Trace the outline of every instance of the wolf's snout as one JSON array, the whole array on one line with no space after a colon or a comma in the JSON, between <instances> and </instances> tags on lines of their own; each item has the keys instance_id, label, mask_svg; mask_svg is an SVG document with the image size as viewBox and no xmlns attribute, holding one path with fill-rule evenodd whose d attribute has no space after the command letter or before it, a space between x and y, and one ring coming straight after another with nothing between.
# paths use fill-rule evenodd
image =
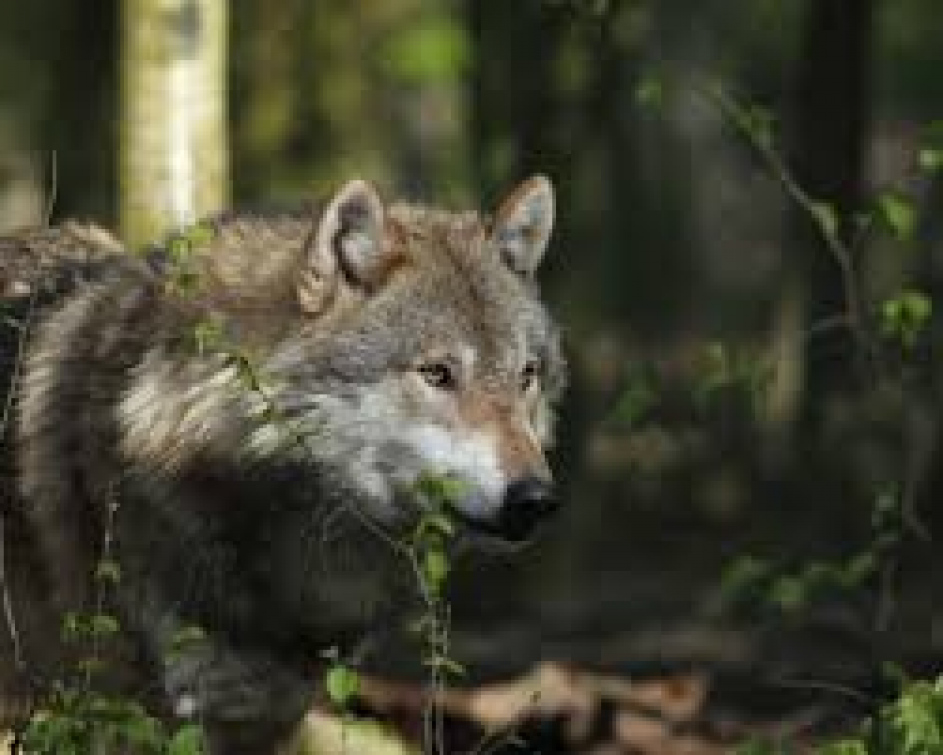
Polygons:
<instances>
[{"instance_id":1,"label":"wolf's snout","mask_svg":"<svg viewBox=\"0 0 943 755\"><path fill-rule=\"evenodd\" d=\"M498 521L498 527L502 536L511 541L520 541L526 539L540 522L560 508L551 483L535 477L527 477L511 483L507 488Z\"/></svg>"}]
</instances>

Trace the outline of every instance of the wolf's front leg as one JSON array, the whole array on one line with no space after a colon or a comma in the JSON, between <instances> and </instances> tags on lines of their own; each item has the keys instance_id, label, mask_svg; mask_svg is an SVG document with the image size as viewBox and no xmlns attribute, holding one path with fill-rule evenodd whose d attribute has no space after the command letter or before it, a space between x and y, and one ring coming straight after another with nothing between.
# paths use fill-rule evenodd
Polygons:
<instances>
[{"instance_id":1,"label":"wolf's front leg","mask_svg":"<svg viewBox=\"0 0 943 755\"><path fill-rule=\"evenodd\" d=\"M267 657L218 646L208 641L176 655L166 666L164 683L176 716L197 721L204 726L210 755L273 755L290 739L310 705L314 694L314 684L312 679Z\"/></svg>"}]
</instances>

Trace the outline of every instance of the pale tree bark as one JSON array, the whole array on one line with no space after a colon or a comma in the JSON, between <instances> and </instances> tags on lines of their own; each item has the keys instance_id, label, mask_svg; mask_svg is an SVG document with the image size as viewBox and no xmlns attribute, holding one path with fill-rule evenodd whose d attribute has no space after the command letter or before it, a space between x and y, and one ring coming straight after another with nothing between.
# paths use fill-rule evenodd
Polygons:
<instances>
[{"instance_id":1,"label":"pale tree bark","mask_svg":"<svg viewBox=\"0 0 943 755\"><path fill-rule=\"evenodd\" d=\"M133 249L147 244L174 230L227 206L229 185L225 63L227 30L227 0L122 0L122 79L120 181L120 222L122 237Z\"/></svg>"}]
</instances>

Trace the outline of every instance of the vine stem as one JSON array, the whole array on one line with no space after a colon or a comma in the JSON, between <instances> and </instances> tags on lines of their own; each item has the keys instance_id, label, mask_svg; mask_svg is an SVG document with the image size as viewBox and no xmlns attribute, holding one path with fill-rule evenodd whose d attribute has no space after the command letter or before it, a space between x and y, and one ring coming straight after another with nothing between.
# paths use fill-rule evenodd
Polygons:
<instances>
[{"instance_id":1,"label":"vine stem","mask_svg":"<svg viewBox=\"0 0 943 755\"><path fill-rule=\"evenodd\" d=\"M713 104L759 156L770 170L778 183L801 210L810 217L819 235L838 267L842 282L844 313L840 316L855 340L859 354L863 355L869 363L873 361L875 349L867 330L862 310L860 291L854 264L853 247L843 240L839 222L828 205L813 198L796 180L769 140L758 134L741 106L716 81L699 84L696 89Z\"/></svg>"}]
</instances>

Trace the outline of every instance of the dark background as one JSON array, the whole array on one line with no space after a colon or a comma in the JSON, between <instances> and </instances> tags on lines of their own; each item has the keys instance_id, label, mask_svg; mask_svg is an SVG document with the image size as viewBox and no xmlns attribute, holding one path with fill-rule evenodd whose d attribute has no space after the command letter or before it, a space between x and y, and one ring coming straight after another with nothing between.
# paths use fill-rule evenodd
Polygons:
<instances>
[{"instance_id":1,"label":"dark background","mask_svg":"<svg viewBox=\"0 0 943 755\"><path fill-rule=\"evenodd\" d=\"M462 563L454 583L455 651L475 677L517 672L543 657L608 668L701 665L778 677L870 683L889 659L922 673L942 667L943 631L939 442L939 317L932 313L906 349L885 328L885 302L909 290L934 301L943 281L941 180L932 169L943 113L943 17L937 0L807 0L803 2L699 0L232 0L229 79L233 193L237 207L303 200L356 175L372 179L389 194L446 205L491 207L506 189L533 172L547 172L558 186L559 222L544 277L546 295L565 327L573 374L556 461L566 498L566 512L539 543L513 559ZM57 177L53 221L73 216L116 223L119 26L113 1L33 0L0 8L0 232L39 223L48 194L54 154ZM827 325L845 311L848 283L808 212L791 201L771 162L706 92L718 82L796 182L835 219L835 237L849 244L867 354L845 328Z\"/></svg>"}]
</instances>

